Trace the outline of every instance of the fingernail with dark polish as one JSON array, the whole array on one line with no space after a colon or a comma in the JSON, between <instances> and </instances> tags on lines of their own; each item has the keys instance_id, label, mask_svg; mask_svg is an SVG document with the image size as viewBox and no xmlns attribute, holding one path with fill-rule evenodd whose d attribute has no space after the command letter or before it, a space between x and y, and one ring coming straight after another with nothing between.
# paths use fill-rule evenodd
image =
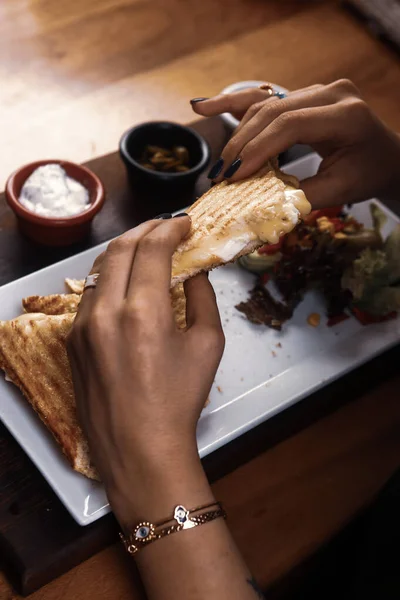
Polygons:
<instances>
[{"instance_id":1,"label":"fingernail with dark polish","mask_svg":"<svg viewBox=\"0 0 400 600\"><path fill-rule=\"evenodd\" d=\"M190 216L187 213L183 212L181 213L180 213L176 215L174 215L174 218L184 217L187 216L185 217Z\"/></svg>"},{"instance_id":2,"label":"fingernail with dark polish","mask_svg":"<svg viewBox=\"0 0 400 600\"><path fill-rule=\"evenodd\" d=\"M193 104L204 101L209 99L210 98L202 97L198 97L200 98L195 98L190 100L190 103Z\"/></svg>"},{"instance_id":3,"label":"fingernail with dark polish","mask_svg":"<svg viewBox=\"0 0 400 600\"><path fill-rule=\"evenodd\" d=\"M213 179L217 177L221 172L223 168L224 162L223 158L219 158L217 162L213 165L209 172L207 176L209 179Z\"/></svg>"},{"instance_id":4,"label":"fingernail with dark polish","mask_svg":"<svg viewBox=\"0 0 400 600\"><path fill-rule=\"evenodd\" d=\"M242 162L243 161L239 158L232 162L232 163L224 173L224 177L227 178L229 178L233 176L237 171L240 167Z\"/></svg>"},{"instance_id":5,"label":"fingernail with dark polish","mask_svg":"<svg viewBox=\"0 0 400 600\"><path fill-rule=\"evenodd\" d=\"M159 215L154 217L153 219L155 220L160 219L160 220L164 220L172 218L172 214L170 213L163 213Z\"/></svg>"}]
</instances>

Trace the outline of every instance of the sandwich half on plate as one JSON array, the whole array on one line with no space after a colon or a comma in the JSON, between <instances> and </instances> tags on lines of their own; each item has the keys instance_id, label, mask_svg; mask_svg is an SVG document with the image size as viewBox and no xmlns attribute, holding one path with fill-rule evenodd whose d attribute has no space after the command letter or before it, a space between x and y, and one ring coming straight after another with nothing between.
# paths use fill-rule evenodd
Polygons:
<instances>
[{"instance_id":1,"label":"sandwich half on plate","mask_svg":"<svg viewBox=\"0 0 400 600\"><path fill-rule=\"evenodd\" d=\"M68 313L61 315L47 315L39 313L27 313L9 321L0 321L0 368L4 370L7 380L15 384L21 391L59 444L74 469L90 478L98 479L96 471L90 460L87 442L78 421L71 373L66 348L66 339L71 328L75 315Z\"/></svg>"},{"instance_id":2,"label":"sandwich half on plate","mask_svg":"<svg viewBox=\"0 0 400 600\"><path fill-rule=\"evenodd\" d=\"M208 271L214 268L235 260L241 256L251 253L259 247L267 243L276 244L282 235L289 233L312 209L303 191L299 189L299 183L296 178L279 171L276 161L270 161L255 175L234 183L222 182L214 186L191 206L187 211L192 220L191 230L188 237L180 243L173 257L172 268L172 286L189 278L202 271Z\"/></svg>"}]
</instances>

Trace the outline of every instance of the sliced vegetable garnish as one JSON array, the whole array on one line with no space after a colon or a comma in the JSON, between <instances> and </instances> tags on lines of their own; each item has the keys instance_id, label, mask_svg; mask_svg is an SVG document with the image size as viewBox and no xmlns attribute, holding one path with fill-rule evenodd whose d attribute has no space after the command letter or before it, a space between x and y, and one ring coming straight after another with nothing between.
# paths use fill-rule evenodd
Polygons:
<instances>
[{"instance_id":1,"label":"sliced vegetable garnish","mask_svg":"<svg viewBox=\"0 0 400 600\"><path fill-rule=\"evenodd\" d=\"M325 217L331 219L339 216L343 211L344 205L333 207L315 210L303 218L305 224L310 226L315 225L318 218Z\"/></svg>"},{"instance_id":2,"label":"sliced vegetable garnish","mask_svg":"<svg viewBox=\"0 0 400 600\"><path fill-rule=\"evenodd\" d=\"M285 236L282 236L279 241L275 244L267 244L258 249L258 253L261 254L265 254L270 255L274 254L280 250L282 246L283 242Z\"/></svg>"},{"instance_id":3,"label":"sliced vegetable garnish","mask_svg":"<svg viewBox=\"0 0 400 600\"><path fill-rule=\"evenodd\" d=\"M332 327L350 318L350 316L345 313L344 313L331 317L328 318L327 325L328 327Z\"/></svg>"},{"instance_id":4,"label":"sliced vegetable garnish","mask_svg":"<svg viewBox=\"0 0 400 600\"><path fill-rule=\"evenodd\" d=\"M256 252L257 262L258 285L265 287L270 280L290 310L294 310L308 290L317 288L323 295L326 303L328 317L327 326L331 327L349 318L347 309L364 325L393 319L400 310L400 225L395 228L384 242L377 228L366 228L352 216L345 213L342 206L327 209L315 210L291 233L282 237L277 244L264 246ZM308 322L316 327L317 318L313 315ZM263 320L266 325L273 326L273 321ZM375 214L375 221L382 216L377 210ZM257 271L253 267L242 265L250 270Z\"/></svg>"},{"instance_id":5,"label":"sliced vegetable garnish","mask_svg":"<svg viewBox=\"0 0 400 600\"><path fill-rule=\"evenodd\" d=\"M352 306L351 310L356 319L363 325L367 325L371 324L384 322L393 319L397 317L397 312L394 311L386 315L382 316L377 316L362 310L356 306Z\"/></svg>"}]
</instances>

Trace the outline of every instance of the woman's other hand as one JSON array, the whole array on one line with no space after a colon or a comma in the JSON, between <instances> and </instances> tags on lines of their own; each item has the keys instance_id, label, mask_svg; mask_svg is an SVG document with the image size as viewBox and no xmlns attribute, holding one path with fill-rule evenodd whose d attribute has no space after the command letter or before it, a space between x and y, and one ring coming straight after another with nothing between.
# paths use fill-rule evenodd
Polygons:
<instances>
[{"instance_id":1,"label":"woman's other hand","mask_svg":"<svg viewBox=\"0 0 400 600\"><path fill-rule=\"evenodd\" d=\"M85 290L68 343L68 347L78 408L82 424L87 435L92 456L104 483L111 503L118 517L124 525L144 517L157 519L166 515L177 499L193 507L203 500L198 483L204 477L197 454L196 425L208 395L223 352L224 339L214 293L206 274L201 274L186 283L188 329L182 333L176 326L170 300L171 258L176 247L190 229L190 217L183 216L175 219L149 221L128 232L110 243L106 252L95 263L91 272L100 272L97 288ZM201 485L207 495L206 503L209 499L209 486ZM179 489L180 480L185 482L185 489Z\"/></svg>"},{"instance_id":2,"label":"woman's other hand","mask_svg":"<svg viewBox=\"0 0 400 600\"><path fill-rule=\"evenodd\" d=\"M384 194L388 189L400 186L400 139L369 108L352 82L344 79L328 85L316 85L289 93L285 99L270 97L267 91L259 89L250 89L227 95L221 95L202 101L192 102L193 110L200 115L209 116L230 112L242 120L232 137L224 149L217 167L210 172L214 181L219 182L225 177L233 182L252 175L268 160L298 143L309 144L324 158L316 175L300 183L314 208L360 201L376 195Z\"/></svg>"}]
</instances>

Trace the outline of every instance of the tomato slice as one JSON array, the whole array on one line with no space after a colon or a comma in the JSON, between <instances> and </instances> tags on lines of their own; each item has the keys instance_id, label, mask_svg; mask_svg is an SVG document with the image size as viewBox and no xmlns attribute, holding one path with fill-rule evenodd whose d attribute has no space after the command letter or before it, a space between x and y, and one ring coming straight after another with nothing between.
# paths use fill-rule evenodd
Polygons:
<instances>
[{"instance_id":1,"label":"tomato slice","mask_svg":"<svg viewBox=\"0 0 400 600\"><path fill-rule=\"evenodd\" d=\"M343 211L344 205L338 205L340 206L331 207L312 211L310 214L304 217L304 223L311 226L316 224L317 219L323 217L327 217L328 219L332 219L337 218L342 211Z\"/></svg>"},{"instance_id":2,"label":"tomato slice","mask_svg":"<svg viewBox=\"0 0 400 600\"><path fill-rule=\"evenodd\" d=\"M261 254L272 255L280 251L285 236L281 236L277 244L267 244L258 249L258 253Z\"/></svg>"},{"instance_id":3,"label":"tomato slice","mask_svg":"<svg viewBox=\"0 0 400 600\"><path fill-rule=\"evenodd\" d=\"M336 218L330 218L329 221L334 225L335 233L342 231L346 226L346 222L345 222L339 218L335 217Z\"/></svg>"},{"instance_id":4,"label":"tomato slice","mask_svg":"<svg viewBox=\"0 0 400 600\"><path fill-rule=\"evenodd\" d=\"M356 319L363 325L365 325L383 322L396 318L398 312L394 311L384 316L377 316L362 310L355 306L352 306L351 310Z\"/></svg>"},{"instance_id":5,"label":"tomato slice","mask_svg":"<svg viewBox=\"0 0 400 600\"><path fill-rule=\"evenodd\" d=\"M331 317L329 317L327 322L327 326L330 327L334 326L350 318L346 313L344 313Z\"/></svg>"}]
</instances>

